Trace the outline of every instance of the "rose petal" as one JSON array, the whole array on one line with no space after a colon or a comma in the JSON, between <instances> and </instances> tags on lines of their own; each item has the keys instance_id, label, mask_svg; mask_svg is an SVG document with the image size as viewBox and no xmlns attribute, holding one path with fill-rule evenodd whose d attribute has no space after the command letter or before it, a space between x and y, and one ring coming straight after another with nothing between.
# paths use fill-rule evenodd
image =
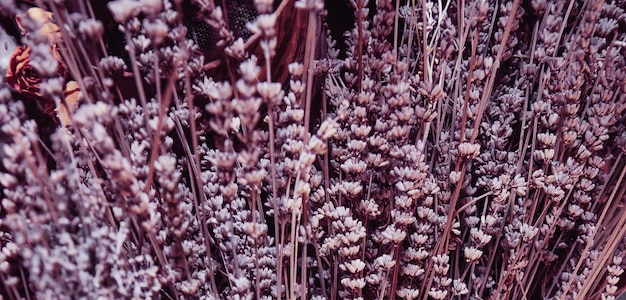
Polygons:
<instances>
[{"instance_id":1,"label":"rose petal","mask_svg":"<svg viewBox=\"0 0 626 300\"><path fill-rule=\"evenodd\" d=\"M67 127L71 125L70 114L74 112L78 106L79 101L81 96L80 91L78 84L74 81L69 81L66 85L63 95L64 95L65 103L69 109L69 111L63 103L60 103L59 107L57 107L57 116L60 121L62 126Z\"/></svg>"},{"instance_id":2,"label":"rose petal","mask_svg":"<svg viewBox=\"0 0 626 300\"><path fill-rule=\"evenodd\" d=\"M27 10L27 12L21 15L16 15L16 22L18 26L23 33L27 33L27 30L24 25L24 18L29 18L37 22L39 26L37 30L39 34L47 36L51 43L57 43L61 38L61 33L59 27L53 22L54 18L52 13L37 7L34 7Z\"/></svg>"}]
</instances>

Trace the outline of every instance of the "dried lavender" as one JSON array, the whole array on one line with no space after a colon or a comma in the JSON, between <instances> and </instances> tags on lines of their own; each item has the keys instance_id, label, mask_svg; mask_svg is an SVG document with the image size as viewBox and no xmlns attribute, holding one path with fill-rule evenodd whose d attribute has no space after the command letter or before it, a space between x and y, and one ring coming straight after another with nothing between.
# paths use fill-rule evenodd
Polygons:
<instances>
[{"instance_id":1,"label":"dried lavender","mask_svg":"<svg viewBox=\"0 0 626 300\"><path fill-rule=\"evenodd\" d=\"M344 34L328 24L335 11L326 11L322 1L225 1L113 0L102 13L90 1L39 1L37 9L19 1L0 4L16 17L25 44L12 55L6 78L0 88L0 295L8 299L65 297L208 299L518 299L522 298L614 299L622 293L626 227L626 141L624 112L626 108L626 3L620 0L602 1L382 1L352 0L344 5L352 27ZM189 20L202 25L211 41L198 40L197 28L188 28ZM120 42L128 55L106 53ZM124 37L123 41L108 41L109 36Z\"/></svg>"}]
</instances>

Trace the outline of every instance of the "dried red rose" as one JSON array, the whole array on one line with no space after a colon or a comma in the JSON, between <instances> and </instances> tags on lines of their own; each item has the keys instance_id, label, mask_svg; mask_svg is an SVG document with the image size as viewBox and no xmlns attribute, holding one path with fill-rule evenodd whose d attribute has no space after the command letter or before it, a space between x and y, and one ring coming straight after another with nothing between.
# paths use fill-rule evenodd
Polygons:
<instances>
[{"instance_id":1,"label":"dried red rose","mask_svg":"<svg viewBox=\"0 0 626 300\"><path fill-rule=\"evenodd\" d=\"M6 75L6 81L9 85L23 94L34 99L43 111L47 113L53 112L55 105L53 100L43 97L40 92L40 86L42 82L42 78L30 63L31 56L30 58L31 51L30 47L22 46L18 46L14 51L10 59ZM59 62L57 70L58 75L65 79L67 72L59 57L54 56ZM56 50L52 50L54 54L56 54Z\"/></svg>"},{"instance_id":2,"label":"dried red rose","mask_svg":"<svg viewBox=\"0 0 626 300\"><path fill-rule=\"evenodd\" d=\"M19 46L14 51L10 59L6 75L6 82L15 89L19 91L30 95L41 96L39 93L40 88L41 78L31 65L30 62L30 53L31 51L29 47Z\"/></svg>"}]
</instances>

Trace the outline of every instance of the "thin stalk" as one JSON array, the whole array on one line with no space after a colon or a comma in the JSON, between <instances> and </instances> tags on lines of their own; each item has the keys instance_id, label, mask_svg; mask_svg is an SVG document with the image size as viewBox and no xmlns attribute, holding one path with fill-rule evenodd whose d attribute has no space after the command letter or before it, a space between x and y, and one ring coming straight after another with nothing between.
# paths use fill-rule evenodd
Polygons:
<instances>
[{"instance_id":1,"label":"thin stalk","mask_svg":"<svg viewBox=\"0 0 626 300\"><path fill-rule=\"evenodd\" d=\"M395 52L396 57L396 61L399 53L398 48L398 41L399 29L398 31L399 23L399 13L400 1L396 1L395 11L394 18L394 29L393 34L394 32L393 39L394 37L393 44L393 48Z\"/></svg>"},{"instance_id":2,"label":"thin stalk","mask_svg":"<svg viewBox=\"0 0 626 300\"><path fill-rule=\"evenodd\" d=\"M458 158L456 165L455 170L459 170L461 175L459 182L456 186L450 201L450 211L447 212L448 217L441 237L439 237L432 251L432 256L435 256L444 253L448 248L449 237L452 226L452 221L455 215L454 211L458 201L467 166L467 164L462 162ZM434 261L430 260L428 263L425 273L428 280L425 280L420 289L422 291L429 291L433 282L434 278L430 273L433 267ZM428 294L424 292L423 299L427 299Z\"/></svg>"},{"instance_id":3,"label":"thin stalk","mask_svg":"<svg viewBox=\"0 0 626 300\"><path fill-rule=\"evenodd\" d=\"M401 242L394 245L393 255L395 263L393 271L391 286L390 294L390 298L394 298L395 296L395 292L397 289L399 278L400 262L399 264L400 256L400 252Z\"/></svg>"},{"instance_id":4,"label":"thin stalk","mask_svg":"<svg viewBox=\"0 0 626 300\"><path fill-rule=\"evenodd\" d=\"M280 229L280 239L278 243L278 254L277 252L278 260L278 265L281 267L277 270L277 276L279 275L278 274L283 275L282 265L283 255L283 250L285 247L284 243L285 239L285 235L286 227L284 223L285 222L281 222L279 226L280 226L279 231ZM286 284L288 282L287 277L286 279L287 274L284 274L284 279L281 275L281 279L277 279L279 285L278 290L282 292L282 287L281 282L283 279ZM290 292L289 291L285 290L286 294ZM290 288L287 285L286 288Z\"/></svg>"},{"instance_id":5,"label":"thin stalk","mask_svg":"<svg viewBox=\"0 0 626 300\"><path fill-rule=\"evenodd\" d=\"M271 183L272 193L270 197L270 203L272 206L274 213L274 224L275 232L274 230L275 241L277 248L277 253L278 257L277 264L277 299L281 300L282 296L282 252L283 250L282 245L283 239L278 237L279 223L279 206L277 198L276 200L277 190L276 158L275 155L275 133L273 115L273 107L271 104L268 108L269 137L270 159L270 163Z\"/></svg>"},{"instance_id":6,"label":"thin stalk","mask_svg":"<svg viewBox=\"0 0 626 300\"><path fill-rule=\"evenodd\" d=\"M381 286L379 295L378 296L378 300L383 300L386 293L385 292L388 281L388 275L386 272L385 275L383 278Z\"/></svg>"},{"instance_id":7,"label":"thin stalk","mask_svg":"<svg viewBox=\"0 0 626 300\"><path fill-rule=\"evenodd\" d=\"M277 247L280 245L278 233L279 224L278 219L279 206L278 201L276 198L278 192L277 185L276 156L275 141L274 103L270 101L267 104L268 113L267 111L268 120L270 163L271 183L272 193L270 197L270 204L274 211L274 229L275 227L274 236ZM282 296L282 246L276 250L277 251L279 258L277 262L277 299L281 300ZM264 46L264 54L266 66L266 81L271 83L271 56L268 48Z\"/></svg>"},{"instance_id":8,"label":"thin stalk","mask_svg":"<svg viewBox=\"0 0 626 300\"><path fill-rule=\"evenodd\" d=\"M308 135L310 127L311 104L313 95L313 75L312 65L315 59L315 54L314 50L317 46L317 40L316 36L318 31L317 13L313 10L309 10L306 40L306 45L311 45L305 49L305 56L304 65L306 80L305 111L304 119L305 133L304 143L307 144L308 140Z\"/></svg>"},{"instance_id":9,"label":"thin stalk","mask_svg":"<svg viewBox=\"0 0 626 300\"><path fill-rule=\"evenodd\" d=\"M547 291L549 292L545 295L551 295L555 294L553 292L557 284L561 282L558 282L560 281L554 280L551 285L549 289ZM564 261L569 261L569 259L575 251L579 249L580 248L575 247L571 247L569 251L568 252L567 259ZM568 265L569 264L562 264L557 274L563 274L563 272Z\"/></svg>"},{"instance_id":10,"label":"thin stalk","mask_svg":"<svg viewBox=\"0 0 626 300\"><path fill-rule=\"evenodd\" d=\"M300 218L305 204L303 195L300 206L301 210L297 210L292 207L291 218L291 228L290 235L292 251L290 259L290 299L295 299L295 291L297 272L298 231L300 222ZM296 188L301 179L301 174L302 173L298 172L294 184L293 199L296 200L296 193L295 186Z\"/></svg>"},{"instance_id":11,"label":"thin stalk","mask_svg":"<svg viewBox=\"0 0 626 300\"><path fill-rule=\"evenodd\" d=\"M363 42L364 44L363 32L364 28L363 27L363 0L356 0L357 8L356 23L357 31L357 45L355 51L357 58L358 73L357 74L357 90L359 94L362 90L362 83L364 67L363 62Z\"/></svg>"},{"instance_id":12,"label":"thin stalk","mask_svg":"<svg viewBox=\"0 0 626 300\"><path fill-rule=\"evenodd\" d=\"M27 157L27 163L31 171L39 183L41 187L48 187L48 181L44 180L42 175L48 173L46 162L37 143L32 143L32 149L35 156L29 155ZM42 188L42 191L45 201L55 225L59 227L57 211L52 198L50 192L48 188ZM22 138L29 139L28 137L24 137Z\"/></svg>"},{"instance_id":13,"label":"thin stalk","mask_svg":"<svg viewBox=\"0 0 626 300\"><path fill-rule=\"evenodd\" d=\"M519 156L519 160L517 166L517 170L521 170L522 162L525 161L526 151L528 145L529 137L528 133L524 139L524 133L526 133L525 127L527 126L526 121L526 115L528 111L529 100L531 92L530 84L528 84L525 90L524 104L523 104L521 121L522 121L519 139L519 141L524 141L524 144L520 143L518 150ZM529 64L532 65L534 61L534 50L536 46L536 40L538 28L538 23L535 23L533 31L532 39L531 44L530 60ZM532 173L532 162L529 166L529 177ZM532 161L532 151L530 158Z\"/></svg>"},{"instance_id":14,"label":"thin stalk","mask_svg":"<svg viewBox=\"0 0 626 300\"><path fill-rule=\"evenodd\" d=\"M534 164L532 162L533 158L533 154L535 150L536 145L536 141L538 126L538 117L535 117L533 121L533 127L531 135L532 139L530 155L530 159L528 175L527 182L531 182L532 172L533 174L533 168ZM531 208L526 215L525 223L532 223L532 219L535 214L538 204L539 206L538 195L542 192L538 189L535 193L535 198L532 202ZM527 197L531 193L527 193Z\"/></svg>"},{"instance_id":15,"label":"thin stalk","mask_svg":"<svg viewBox=\"0 0 626 300\"><path fill-rule=\"evenodd\" d=\"M152 185L154 177L154 163L159 153L159 149L158 148L161 141L161 134L164 124L164 119L166 111L168 110L171 102L174 85L176 78L176 72L172 72L169 77L168 84L166 88L165 93L162 99L158 99L159 104L159 114L156 131L154 132L154 136L151 145L151 151L149 160L148 164L149 168L147 176L146 183L143 191L148 192ZM157 93L157 97L160 98L161 97L159 93ZM155 80L159 81L158 76Z\"/></svg>"},{"instance_id":16,"label":"thin stalk","mask_svg":"<svg viewBox=\"0 0 626 300\"><path fill-rule=\"evenodd\" d=\"M531 276L526 276L527 281L524 290L527 294L533 284L533 279L541 264L538 263L530 265L530 271L526 270L526 274L531 274ZM538 249L543 249L547 247L548 239L550 239L556 229L557 222L555 222L549 226L548 232L545 236L541 241L537 240L536 243L538 243L536 247ZM537 221L532 227L539 228L543 223L544 225L545 218L548 212L554 205L545 205L545 206L540 216ZM535 261L539 263L540 259L546 254L539 251L534 251L530 256L529 261ZM567 203L564 198L557 209L557 213L555 215L559 216ZM572 190L571 189L567 195L571 194Z\"/></svg>"},{"instance_id":17,"label":"thin stalk","mask_svg":"<svg viewBox=\"0 0 626 300\"><path fill-rule=\"evenodd\" d=\"M469 107L469 102L471 87L471 82L473 75L474 70L476 66L476 55L478 40L478 32L477 30L473 36L471 47L471 54L469 64L469 68L465 92L463 99L464 100L462 111L461 110L460 137L459 142L465 142L466 137L465 136L466 132L467 120L467 111ZM476 119L475 122L478 123L480 119Z\"/></svg>"},{"instance_id":18,"label":"thin stalk","mask_svg":"<svg viewBox=\"0 0 626 300\"><path fill-rule=\"evenodd\" d=\"M491 191L488 192L478 197L472 199L472 200L465 204L455 211L456 216L455 217L455 218L459 216L462 211L463 213L463 211L477 202L493 194Z\"/></svg>"},{"instance_id":19,"label":"thin stalk","mask_svg":"<svg viewBox=\"0 0 626 300\"><path fill-rule=\"evenodd\" d=\"M256 202L258 196L255 189L253 187L252 192L252 198L253 198L251 206L252 223L255 233L257 229L256 210ZM259 270L259 251L258 247L257 238L253 239L254 245L254 258L255 270ZM261 299L260 282L259 273L254 274L255 280L255 287L256 299Z\"/></svg>"},{"instance_id":20,"label":"thin stalk","mask_svg":"<svg viewBox=\"0 0 626 300\"><path fill-rule=\"evenodd\" d=\"M200 227L205 246L205 250L209 264L207 266L209 270L209 280L211 284L212 292L216 294L217 288L213 268L210 264L211 256L211 249L206 220L205 210L199 206L198 196L202 204L206 202L206 196L200 187L202 186L200 172L200 164L199 155L197 151L192 152L186 137L181 122L175 113L174 121L177 134L181 140L185 155L189 158L187 164L190 171L190 183L191 191L194 196L192 198L194 209L198 215L201 223ZM189 120L192 132L196 132L195 115L193 109L193 105L191 97L186 97L188 105L192 111L189 114ZM196 134L191 134L192 138L192 143L193 149L198 149L198 140ZM185 84L187 89L187 95L190 95L190 83L186 74ZM174 94L175 103L179 107L178 96Z\"/></svg>"},{"instance_id":21,"label":"thin stalk","mask_svg":"<svg viewBox=\"0 0 626 300\"><path fill-rule=\"evenodd\" d=\"M489 75L489 78L485 85L476 118L470 142L473 143L477 137L479 132L478 128L481 122L482 117L486 108L487 101L491 94L495 81L495 77L500 66L502 56L515 19L521 0L514 0L504 31L492 69Z\"/></svg>"},{"instance_id":22,"label":"thin stalk","mask_svg":"<svg viewBox=\"0 0 626 300\"><path fill-rule=\"evenodd\" d=\"M131 67L136 86L139 99L143 107L145 108L147 103L146 96L138 66L134 45L131 44L131 40L132 38L129 31L125 29L126 46L131 62ZM145 118L146 124L148 123L148 118L147 114L144 114Z\"/></svg>"},{"instance_id":23,"label":"thin stalk","mask_svg":"<svg viewBox=\"0 0 626 300\"><path fill-rule=\"evenodd\" d=\"M5 290L7 295L10 300L14 299L19 298L19 293L16 286L14 285L9 288L10 292ZM25 293L29 299L29 290L27 286L27 281L25 280L25 276L23 276L23 268L24 267L20 266L21 281L23 285ZM7 285L6 282L7 280L5 275L4 274L0 274L0 280L1 281L6 290Z\"/></svg>"},{"instance_id":24,"label":"thin stalk","mask_svg":"<svg viewBox=\"0 0 626 300\"><path fill-rule=\"evenodd\" d=\"M421 44L423 48L422 50L423 70L424 74L423 75L423 80L428 81L426 82L432 83L432 74L429 63L428 58L429 52L428 45L427 26L424 24L428 21L427 14L427 9L426 0L421 0L421 7L423 27L421 39L422 38Z\"/></svg>"}]
</instances>

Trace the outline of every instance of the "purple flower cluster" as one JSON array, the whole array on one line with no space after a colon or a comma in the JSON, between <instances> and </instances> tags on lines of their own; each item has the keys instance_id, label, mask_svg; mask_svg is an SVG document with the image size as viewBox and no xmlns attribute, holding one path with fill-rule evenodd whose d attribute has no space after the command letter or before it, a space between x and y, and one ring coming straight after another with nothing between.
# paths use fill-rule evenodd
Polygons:
<instances>
[{"instance_id":1,"label":"purple flower cluster","mask_svg":"<svg viewBox=\"0 0 626 300\"><path fill-rule=\"evenodd\" d=\"M342 35L326 21L337 13L319 0L275 1L227 1L108 0L105 13L96 11L91 1L37 1L44 23L24 2L0 1L1 9L17 19L33 59L25 70L28 57L18 50L15 66L0 85L0 298L219 299L616 299L626 287L622 275L626 262L626 1L428 1L354 0L344 3L354 25ZM217 55L207 55L189 25L190 20L202 23ZM256 10L245 26L236 26L237 12ZM115 41L127 52L119 57L109 53ZM243 35L233 30L240 27L250 31ZM124 40L106 40L114 33Z\"/></svg>"}]
</instances>

